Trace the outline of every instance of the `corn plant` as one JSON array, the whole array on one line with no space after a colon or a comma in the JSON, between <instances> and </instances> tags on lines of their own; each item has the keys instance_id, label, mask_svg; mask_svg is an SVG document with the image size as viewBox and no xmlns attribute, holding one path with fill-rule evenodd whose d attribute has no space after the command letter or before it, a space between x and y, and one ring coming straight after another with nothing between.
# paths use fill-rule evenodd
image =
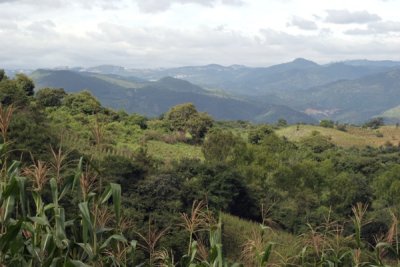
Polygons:
<instances>
[{"instance_id":1,"label":"corn plant","mask_svg":"<svg viewBox=\"0 0 400 267\"><path fill-rule=\"evenodd\" d=\"M266 266L270 260L273 249L274 243L267 241L268 239L267 231L272 230L271 228L264 225L265 224L260 224L260 228L259 231L255 231L252 233L252 237L248 239L246 243L243 246L242 255L242 259L249 264L259 267Z\"/></svg>"},{"instance_id":2,"label":"corn plant","mask_svg":"<svg viewBox=\"0 0 400 267\"><path fill-rule=\"evenodd\" d=\"M392 218L392 222L390 227L384 239L375 246L375 260L376 264L373 266L389 266L384 263L384 257L389 253L393 255L397 266L400 264L400 255L398 229L398 219L394 212L390 211L391 216Z\"/></svg>"},{"instance_id":3,"label":"corn plant","mask_svg":"<svg viewBox=\"0 0 400 267\"><path fill-rule=\"evenodd\" d=\"M32 165L21 170L19 162L15 161L8 167L0 182L0 262L7 266L13 264L19 266L133 266L136 247L136 240L128 241L122 233L123 217L121 207L121 190L120 185L111 183L103 192L98 192L94 176L87 171L83 171L81 158L74 175L61 179L59 170L54 171L59 175L51 176L51 165L41 161L35 161ZM66 211L61 203L69 202L67 198L74 196L77 203L77 213L67 217ZM108 209L109 203L112 203L112 213L103 209ZM46 202L48 192L51 198L51 202Z\"/></svg>"},{"instance_id":4,"label":"corn plant","mask_svg":"<svg viewBox=\"0 0 400 267\"><path fill-rule=\"evenodd\" d=\"M189 267L238 267L242 265L235 263L233 264L229 263L223 255L222 246L222 228L221 215L217 223L212 214L208 209L204 202L200 201L201 202L194 202L190 214L182 213L181 215L183 222L181 225L189 234L189 241L187 254L183 255L179 261L175 263L173 254L164 249L155 253L154 259L158 266L170 267L174 266ZM208 238L207 242L203 241L200 234L207 234Z\"/></svg>"}]
</instances>

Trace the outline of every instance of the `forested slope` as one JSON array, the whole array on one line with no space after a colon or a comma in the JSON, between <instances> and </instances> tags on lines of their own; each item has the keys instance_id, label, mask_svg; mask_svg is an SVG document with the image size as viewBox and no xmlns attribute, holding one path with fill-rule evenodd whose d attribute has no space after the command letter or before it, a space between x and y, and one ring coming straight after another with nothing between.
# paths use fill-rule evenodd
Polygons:
<instances>
[{"instance_id":1,"label":"forested slope","mask_svg":"<svg viewBox=\"0 0 400 267\"><path fill-rule=\"evenodd\" d=\"M378 147L364 146L342 148L317 131L293 141L275 133L286 129L283 121L278 125L256 125L242 121L218 122L189 103L170 108L162 118L155 119L106 108L88 92L67 93L59 89L42 89L34 94L34 84L25 76L21 75L12 80L1 75L0 88L1 171L0 198L1 212L0 255L2 263L39 266L133 266L141 264L148 266L206 266L242 262L245 266L286 265L314 266L319 265L354 266L362 262L369 266L397 265L399 258L398 243L399 173L399 146L389 143Z\"/></svg>"}]
</instances>

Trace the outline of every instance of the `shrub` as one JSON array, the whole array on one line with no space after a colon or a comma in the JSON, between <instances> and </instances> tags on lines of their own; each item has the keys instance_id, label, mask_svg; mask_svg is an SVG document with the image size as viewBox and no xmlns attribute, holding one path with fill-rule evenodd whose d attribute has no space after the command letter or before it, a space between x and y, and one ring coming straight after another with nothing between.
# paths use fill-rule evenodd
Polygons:
<instances>
[{"instance_id":1,"label":"shrub","mask_svg":"<svg viewBox=\"0 0 400 267\"><path fill-rule=\"evenodd\" d=\"M329 128L333 128L334 126L334 122L331 120L321 120L320 122L320 126L322 127Z\"/></svg>"}]
</instances>

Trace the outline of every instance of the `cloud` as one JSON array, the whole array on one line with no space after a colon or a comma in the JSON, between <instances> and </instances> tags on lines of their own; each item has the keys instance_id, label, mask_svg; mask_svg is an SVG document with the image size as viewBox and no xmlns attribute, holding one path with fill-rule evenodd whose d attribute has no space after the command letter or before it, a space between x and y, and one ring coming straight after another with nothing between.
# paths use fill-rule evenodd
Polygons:
<instances>
[{"instance_id":1,"label":"cloud","mask_svg":"<svg viewBox=\"0 0 400 267\"><path fill-rule=\"evenodd\" d=\"M369 29L355 28L353 29L351 29L344 31L344 34L351 35L369 35L374 33Z\"/></svg>"},{"instance_id":2,"label":"cloud","mask_svg":"<svg viewBox=\"0 0 400 267\"><path fill-rule=\"evenodd\" d=\"M346 31L343 33L350 35L369 35L373 34L375 35L380 34L380 35L384 34L395 33L400 33L400 21L378 21L380 22L376 22L368 24L367 28L359 29L361 28L351 29Z\"/></svg>"},{"instance_id":3,"label":"cloud","mask_svg":"<svg viewBox=\"0 0 400 267\"><path fill-rule=\"evenodd\" d=\"M328 15L325 19L325 23L326 22L337 24L349 24L354 23L363 24L376 21L380 21L381 17L376 14L373 14L366 11L356 11L352 12L344 9L340 10L326 10L326 11Z\"/></svg>"},{"instance_id":4,"label":"cloud","mask_svg":"<svg viewBox=\"0 0 400 267\"><path fill-rule=\"evenodd\" d=\"M38 9L43 10L54 9L60 9L73 6L76 6L80 8L91 9L97 7L104 9L115 9L119 3L123 3L123 0L93 0L89 1L85 0L76 0L72 1L64 0L0 0L0 4L5 3L13 3L13 5L17 5L25 7L29 7Z\"/></svg>"},{"instance_id":5,"label":"cloud","mask_svg":"<svg viewBox=\"0 0 400 267\"><path fill-rule=\"evenodd\" d=\"M294 16L290 19L292 20L288 23L286 24L289 26L293 26L303 30L314 30L318 29L318 27L316 23L314 21L305 19L302 18L297 16Z\"/></svg>"},{"instance_id":6,"label":"cloud","mask_svg":"<svg viewBox=\"0 0 400 267\"><path fill-rule=\"evenodd\" d=\"M68 6L77 6L89 9L96 7L99 7L103 9L116 9L120 4L127 3L131 2L136 4L140 11L147 13L155 13L162 12L167 10L174 4L196 4L207 7L212 7L218 4L234 6L240 6L244 4L244 0L93 0L89 1L85 0L76 0L72 1L64 0L0 0L0 4L4 3L13 2L17 2L21 4L47 8L60 8Z\"/></svg>"},{"instance_id":7,"label":"cloud","mask_svg":"<svg viewBox=\"0 0 400 267\"><path fill-rule=\"evenodd\" d=\"M0 32L0 61L5 68L17 67L32 68L61 66L90 66L104 64L112 64L138 68L167 67L187 65L200 65L214 63L226 65L239 64L254 66L264 66L290 60L297 57L303 57L322 62L352 58L365 58L365 56L392 59L400 53L400 40L396 39L377 38L376 40L357 40L350 42L321 30L308 33L295 35L272 29L262 29L258 35L247 35L239 31L231 30L227 27L223 29L212 27L201 27L183 30L166 27L144 27L130 26L107 22L99 23L97 29L88 30L84 33L72 31L68 33L62 32L62 28L51 21L34 21L18 31Z\"/></svg>"},{"instance_id":8,"label":"cloud","mask_svg":"<svg viewBox=\"0 0 400 267\"><path fill-rule=\"evenodd\" d=\"M229 5L237 6L241 6L245 4L245 2L241 0L222 0L222 4Z\"/></svg>"},{"instance_id":9,"label":"cloud","mask_svg":"<svg viewBox=\"0 0 400 267\"><path fill-rule=\"evenodd\" d=\"M45 38L54 38L57 34L55 30L56 26L54 22L50 20L43 20L41 21L35 21L28 25L25 29L28 33L33 35L37 37L37 38L41 38L41 36Z\"/></svg>"},{"instance_id":10,"label":"cloud","mask_svg":"<svg viewBox=\"0 0 400 267\"><path fill-rule=\"evenodd\" d=\"M0 0L0 68L21 67L40 67L112 64L138 68L163 67L216 63L225 65L240 64L255 66L264 66L303 57L322 62L361 57L395 59L400 53L399 22L389 20L390 16L382 20L365 11L357 12L344 11L339 21L366 21L364 14L369 14L369 22L361 25L340 25L325 23L326 15L321 7L321 18L315 17L310 12L308 17L291 17L286 21L288 7L297 1L275 1L277 6L285 10L280 13L273 8L263 9L254 4L249 4L240 9L234 6L245 4L243 0L75 0L6 0ZM354 38L351 34L364 34L363 38ZM117 6L119 10L109 9L108 4ZM343 14L351 15L351 19L344 19ZM269 28L257 31L267 24ZM295 14L308 14L300 10ZM286 22L289 27L297 27L288 29L284 27ZM346 36L340 33L347 28ZM293 35L289 32L301 32ZM216 18L215 13L222 14ZM169 9L168 13L161 13Z\"/></svg>"},{"instance_id":11,"label":"cloud","mask_svg":"<svg viewBox=\"0 0 400 267\"><path fill-rule=\"evenodd\" d=\"M368 26L370 29L378 33L398 32L400 32L400 21L382 21L374 23L373 23Z\"/></svg>"},{"instance_id":12,"label":"cloud","mask_svg":"<svg viewBox=\"0 0 400 267\"><path fill-rule=\"evenodd\" d=\"M208 7L212 7L219 3L225 5L239 6L245 3L241 0L224 0L220 1L216 0L134 0L142 12L151 13L155 13L165 11L169 9L173 4L196 4Z\"/></svg>"}]
</instances>

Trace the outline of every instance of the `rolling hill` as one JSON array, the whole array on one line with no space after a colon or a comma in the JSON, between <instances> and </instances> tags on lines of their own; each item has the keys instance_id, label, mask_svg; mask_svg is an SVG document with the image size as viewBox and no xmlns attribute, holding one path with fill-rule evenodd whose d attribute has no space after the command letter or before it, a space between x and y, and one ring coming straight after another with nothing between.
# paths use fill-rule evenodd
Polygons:
<instances>
[{"instance_id":1,"label":"rolling hill","mask_svg":"<svg viewBox=\"0 0 400 267\"><path fill-rule=\"evenodd\" d=\"M328 115L322 115L321 118L328 118L336 120L355 123L359 123L367 120L372 117L381 115L386 116L384 112L399 105L400 103L400 68L381 73L370 75L354 80L347 80L339 81L328 84L303 91L299 91L293 94L292 100L296 107L302 110L318 110L333 111Z\"/></svg>"},{"instance_id":2,"label":"rolling hill","mask_svg":"<svg viewBox=\"0 0 400 267\"><path fill-rule=\"evenodd\" d=\"M306 137L311 136L313 132L317 131L322 135L329 138L330 142L331 142L338 146L347 148L352 147L356 147L360 148L368 146L377 147L384 146L389 144L397 146L400 142L400 128L393 126L383 126L376 130L358 127L347 126L345 132L332 128L326 128L318 126L308 125L302 125L298 127L294 125L277 130L276 133L280 136L284 136L292 141L299 141Z\"/></svg>"},{"instance_id":3,"label":"rolling hill","mask_svg":"<svg viewBox=\"0 0 400 267\"><path fill-rule=\"evenodd\" d=\"M84 72L77 72L65 70L39 70L34 72L31 76L37 84L37 88L52 87L63 88L68 92L76 92L86 89L93 93L104 105L117 109L123 109L129 112L135 112L154 117L166 112L169 108L180 103L191 102L195 104L199 111L207 112L215 118L219 120L247 120L261 122L268 122L272 123L281 118L285 119L290 123L300 122L311 123L316 123L314 119L303 113L284 106L257 102L208 91L187 81L182 80L170 77L165 77L154 82L146 81L136 78L121 77L116 74L104 74Z\"/></svg>"},{"instance_id":4,"label":"rolling hill","mask_svg":"<svg viewBox=\"0 0 400 267\"><path fill-rule=\"evenodd\" d=\"M400 93L400 62L386 61L352 60L321 65L305 59L299 58L293 61L268 67L253 68L239 65L225 66L214 64L209 65L159 69L130 69L118 66L106 65L89 68L81 68L62 70L39 70L31 74L39 87L61 87L71 92L88 89L106 105L118 109L125 109L130 112L138 112L151 116L157 116L177 104L185 102L193 102L199 110L208 112L218 119L239 120L249 120L257 122L274 122L283 117L290 123L303 122L314 123L320 119L330 119L350 123L361 123L373 117L382 116L391 122L397 122L400 118L398 110Z\"/></svg>"},{"instance_id":5,"label":"rolling hill","mask_svg":"<svg viewBox=\"0 0 400 267\"><path fill-rule=\"evenodd\" d=\"M124 76L134 76L149 80L157 80L167 76L183 79L208 89L218 90L219 89L231 93L242 95L254 95L275 94L276 96L285 98L294 91L303 90L340 80L356 79L368 75L386 71L394 66L398 66L397 62L387 61L380 62L368 61L354 61L340 62L323 65L301 58L298 58L293 61L267 67L261 67L253 68L239 65L225 66L214 64L202 66L192 66L163 69L130 69L114 66L101 66L87 69L87 70L107 74L118 74Z\"/></svg>"}]
</instances>

